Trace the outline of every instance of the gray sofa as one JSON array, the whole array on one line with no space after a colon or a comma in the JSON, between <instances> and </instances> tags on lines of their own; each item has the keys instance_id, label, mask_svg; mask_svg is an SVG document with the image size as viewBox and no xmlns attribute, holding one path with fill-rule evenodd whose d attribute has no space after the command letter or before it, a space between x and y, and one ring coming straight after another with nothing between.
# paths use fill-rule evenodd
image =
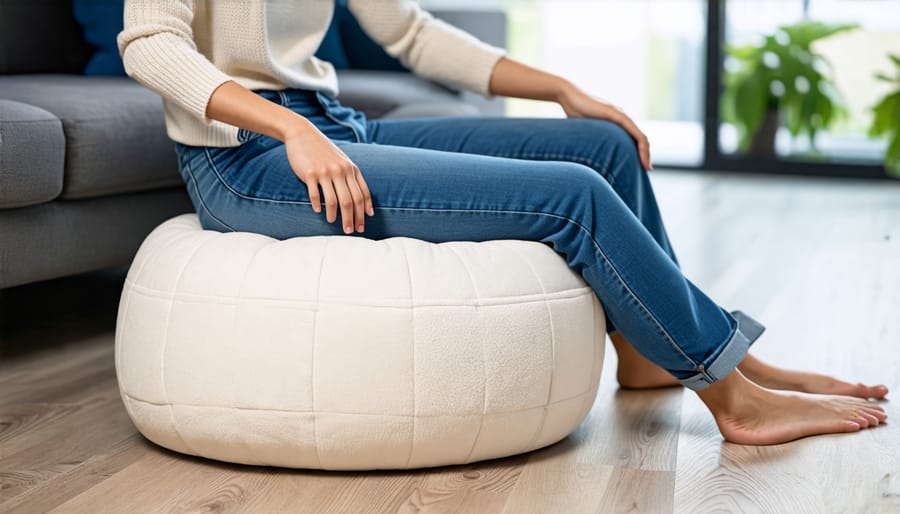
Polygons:
<instances>
[{"instance_id":1,"label":"gray sofa","mask_svg":"<svg viewBox=\"0 0 900 514\"><path fill-rule=\"evenodd\" d=\"M126 77L87 77L79 74L92 52L72 15L70 0L0 0L0 288L127 264L148 232L167 218L193 210L178 174L172 142L166 137L160 98ZM340 71L341 101L366 112L370 117L397 117L502 114L502 103L451 91L403 72L351 69ZM505 44L505 19L502 13L491 11L443 11L434 13L495 45Z\"/></svg>"}]
</instances>

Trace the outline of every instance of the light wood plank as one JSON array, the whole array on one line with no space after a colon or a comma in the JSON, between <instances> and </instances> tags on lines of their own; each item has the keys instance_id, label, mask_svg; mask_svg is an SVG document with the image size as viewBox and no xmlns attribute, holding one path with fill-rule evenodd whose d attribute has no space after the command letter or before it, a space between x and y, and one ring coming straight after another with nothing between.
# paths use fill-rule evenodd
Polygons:
<instances>
[{"instance_id":1,"label":"light wood plank","mask_svg":"<svg viewBox=\"0 0 900 514\"><path fill-rule=\"evenodd\" d=\"M117 473L146 453L150 444L139 435L135 433L106 449L102 449L82 464L76 466L67 472L59 474L32 487L25 492L0 505L0 511L12 514L26 514L38 512L47 512Z\"/></svg>"},{"instance_id":2,"label":"light wood plank","mask_svg":"<svg viewBox=\"0 0 900 514\"><path fill-rule=\"evenodd\" d=\"M586 420L573 434L557 445L532 453L503 511L510 514L567 512L616 512L630 504L632 491L621 483L623 477L643 484L642 505L655 508L652 512L670 512L676 461L677 437L681 406L682 389L676 388L642 392L619 390L615 381L616 360L612 345L608 344L598 397Z\"/></svg>"},{"instance_id":3,"label":"light wood plank","mask_svg":"<svg viewBox=\"0 0 900 514\"><path fill-rule=\"evenodd\" d=\"M900 225L900 197L896 188L870 188L852 184L850 188L840 188L831 183L782 181L786 187L774 189L766 196L757 193L763 188L751 188L748 199L733 199L762 212L766 231L755 235L754 246L741 248L740 241L747 237L741 212L727 213L725 223L736 226L738 232L718 234L723 251L715 254L724 261L740 258L752 260L752 271L735 287L720 287L730 280L725 273L705 275L700 283L719 293L719 300L729 305L749 305L769 329L753 350L756 354L785 366L821 371L849 378L888 383L896 394L900 385L900 319L896 314L900 301L895 284L900 283L900 261L900 248L892 238ZM767 448L743 447L722 442L710 415L696 397L689 395L684 402L675 495L675 512L900 512L900 502L891 479L900 472L900 430L894 423L850 435L816 437ZM890 403L884 405L893 419L900 415Z\"/></svg>"}]
</instances>

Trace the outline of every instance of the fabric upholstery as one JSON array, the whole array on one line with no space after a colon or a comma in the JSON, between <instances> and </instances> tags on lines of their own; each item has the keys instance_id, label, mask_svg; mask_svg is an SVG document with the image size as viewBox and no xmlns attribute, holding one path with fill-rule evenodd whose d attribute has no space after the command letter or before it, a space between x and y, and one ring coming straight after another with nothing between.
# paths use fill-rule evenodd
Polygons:
<instances>
[{"instance_id":1,"label":"fabric upholstery","mask_svg":"<svg viewBox=\"0 0 900 514\"><path fill-rule=\"evenodd\" d=\"M596 396L604 352L605 328L603 312L594 293L547 244L523 241L459 242L435 244L400 237L379 241L347 236L309 237L278 241L258 234L203 231L195 215L183 215L164 223L146 239L131 266L120 303L116 340L116 369L124 403L137 428L153 442L180 452L239 463L325 469L413 468L461 463L512 455L542 447L564 438L584 419Z\"/></svg>"},{"instance_id":2,"label":"fabric upholstery","mask_svg":"<svg viewBox=\"0 0 900 514\"><path fill-rule=\"evenodd\" d=\"M128 264L145 236L162 221L178 214L192 212L193 208L184 189L179 188L74 201L57 201L21 208L0 210L0 289L17 285L115 266Z\"/></svg>"},{"instance_id":3,"label":"fabric upholstery","mask_svg":"<svg viewBox=\"0 0 900 514\"><path fill-rule=\"evenodd\" d=\"M476 106L460 101L451 101L442 103L434 102L419 104L414 104L402 105L389 111L381 117L385 119L400 118L448 117L480 116L482 114Z\"/></svg>"},{"instance_id":4,"label":"fabric upholstery","mask_svg":"<svg viewBox=\"0 0 900 514\"><path fill-rule=\"evenodd\" d=\"M424 104L435 103L444 104L456 102L462 103L457 94L441 86L408 73L388 71L342 70L337 72L340 89L338 98L343 104L364 112L369 118L378 118L401 106L412 104Z\"/></svg>"},{"instance_id":5,"label":"fabric upholstery","mask_svg":"<svg viewBox=\"0 0 900 514\"><path fill-rule=\"evenodd\" d=\"M410 71L396 59L388 55L381 46L371 39L361 27L348 8L346 0L336 0L334 14L326 34L315 55L319 58L329 62L338 70L353 68L357 69L403 71Z\"/></svg>"},{"instance_id":6,"label":"fabric upholstery","mask_svg":"<svg viewBox=\"0 0 900 514\"><path fill-rule=\"evenodd\" d=\"M124 0L73 0L72 7L75 18L81 27L85 38L96 49L88 62L84 71L86 75L122 76L126 75L116 42L116 37L123 28L123 20Z\"/></svg>"},{"instance_id":7,"label":"fabric upholstery","mask_svg":"<svg viewBox=\"0 0 900 514\"><path fill-rule=\"evenodd\" d=\"M65 140L61 123L59 119L45 110L22 103L0 99L0 209L24 206L50 201L58 196L62 189L65 152Z\"/></svg>"},{"instance_id":8,"label":"fabric upholstery","mask_svg":"<svg viewBox=\"0 0 900 514\"><path fill-rule=\"evenodd\" d=\"M348 15L344 2L336 2L334 14L327 31L315 54L316 58L329 62L337 70L346 69L350 66L341 36L341 20L343 16Z\"/></svg>"},{"instance_id":9,"label":"fabric upholstery","mask_svg":"<svg viewBox=\"0 0 900 514\"><path fill-rule=\"evenodd\" d=\"M81 73L93 50L83 37L80 28L73 17L71 0L0 0L0 74L35 73Z\"/></svg>"},{"instance_id":10,"label":"fabric upholstery","mask_svg":"<svg viewBox=\"0 0 900 514\"><path fill-rule=\"evenodd\" d=\"M61 120L66 137L66 155L64 183L62 197L67 199L84 198L169 187L181 184L173 144L166 135L160 97L128 78L49 75L0 76L0 96L46 109Z\"/></svg>"}]
</instances>

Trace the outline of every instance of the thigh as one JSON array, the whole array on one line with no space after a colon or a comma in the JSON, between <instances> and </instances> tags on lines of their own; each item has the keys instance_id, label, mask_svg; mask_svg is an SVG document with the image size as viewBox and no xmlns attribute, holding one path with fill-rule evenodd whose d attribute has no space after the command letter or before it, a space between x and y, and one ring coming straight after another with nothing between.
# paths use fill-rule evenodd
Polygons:
<instances>
[{"instance_id":1,"label":"thigh","mask_svg":"<svg viewBox=\"0 0 900 514\"><path fill-rule=\"evenodd\" d=\"M635 141L619 126L606 120L582 119L474 118L425 118L419 119L376 120L368 122L368 132L371 141L380 144L403 146L517 159L573 162L591 167L614 185L618 174L623 172L635 175L641 170Z\"/></svg>"},{"instance_id":2,"label":"thigh","mask_svg":"<svg viewBox=\"0 0 900 514\"><path fill-rule=\"evenodd\" d=\"M570 223L583 208L587 195L606 209L617 210L617 219L628 219L627 208L604 181L587 167L571 163L528 161L394 146L338 142L339 146L360 168L372 192L375 216L367 219L364 236L375 239L403 236L431 241L511 239L550 241L560 222ZM231 230L262 233L281 239L298 236L342 234L341 224L328 224L323 215L312 210L305 185L294 175L286 159L283 146L274 143L269 147L254 151L235 149L206 149L187 160L187 176L194 177L195 204L203 205L211 219Z\"/></svg>"}]
</instances>

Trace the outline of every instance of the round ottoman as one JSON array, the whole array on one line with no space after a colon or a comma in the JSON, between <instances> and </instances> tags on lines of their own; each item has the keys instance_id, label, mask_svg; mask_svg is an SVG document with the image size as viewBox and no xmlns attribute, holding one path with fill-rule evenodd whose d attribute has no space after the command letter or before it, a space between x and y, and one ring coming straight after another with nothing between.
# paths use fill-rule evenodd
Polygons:
<instances>
[{"instance_id":1,"label":"round ottoman","mask_svg":"<svg viewBox=\"0 0 900 514\"><path fill-rule=\"evenodd\" d=\"M511 455L540 448L566 437L584 419L596 396L604 352L605 328L603 312L592 290L545 244L521 241L461 242L434 244L403 237L377 241L348 236L304 237L280 241L258 234L203 231L195 215L183 215L165 222L147 237L130 268L119 308L115 349L118 383L128 413L140 432L153 442L179 452L238 463L324 469L409 468L456 464Z\"/></svg>"}]
</instances>

